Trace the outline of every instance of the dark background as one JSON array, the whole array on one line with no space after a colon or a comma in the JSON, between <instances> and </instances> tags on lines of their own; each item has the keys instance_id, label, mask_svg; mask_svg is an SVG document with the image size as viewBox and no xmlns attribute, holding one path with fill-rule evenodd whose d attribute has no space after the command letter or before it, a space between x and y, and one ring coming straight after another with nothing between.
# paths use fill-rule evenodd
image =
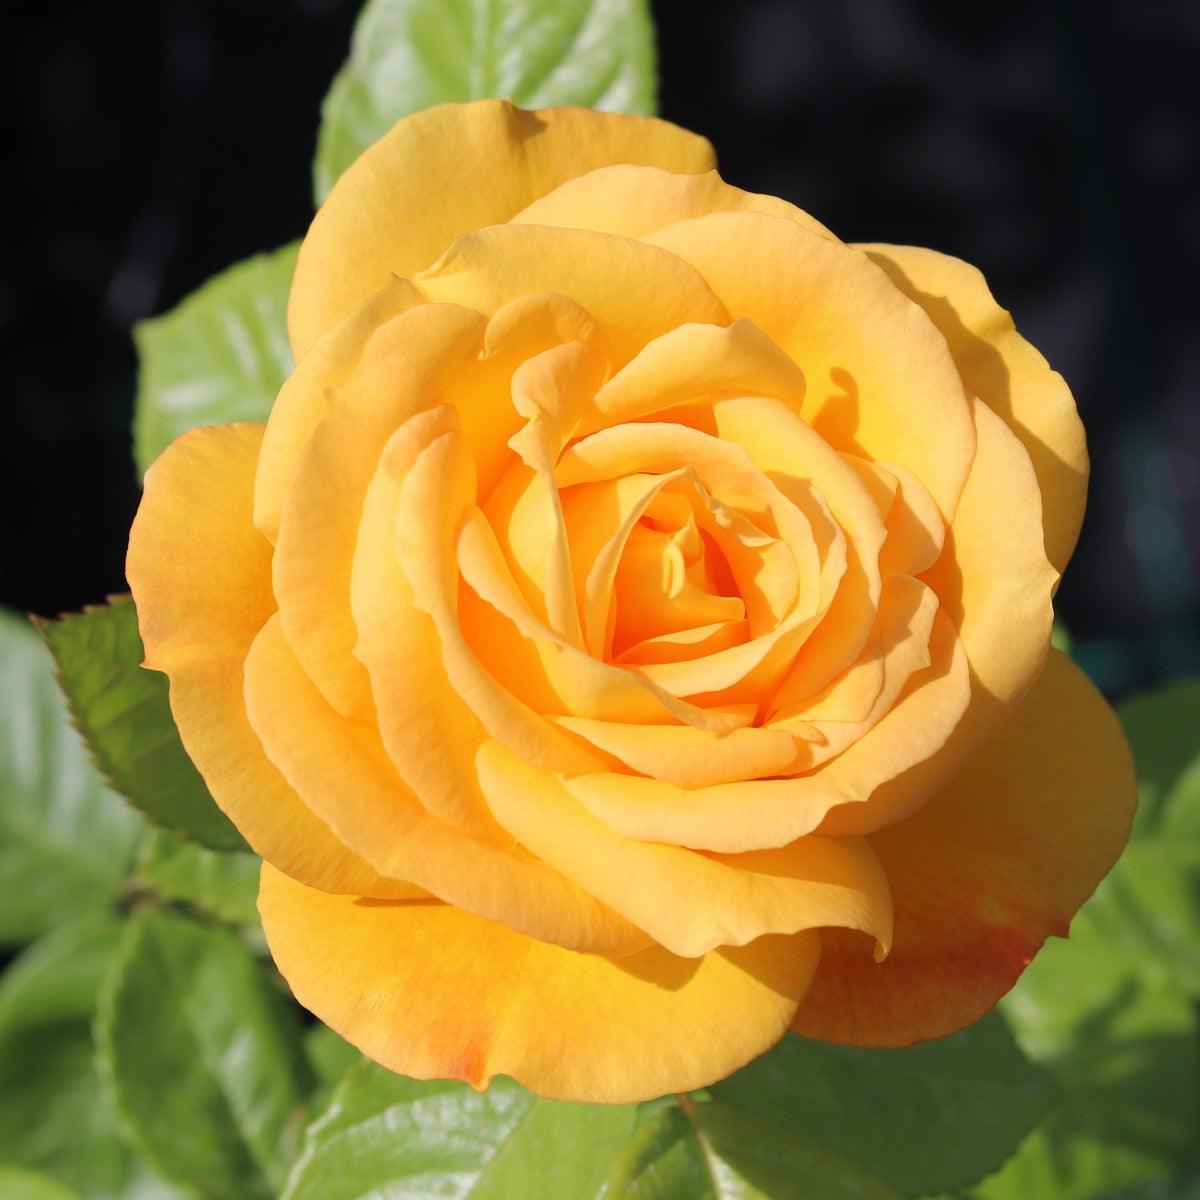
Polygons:
<instances>
[{"instance_id":1,"label":"dark background","mask_svg":"<svg viewBox=\"0 0 1200 1200\"><path fill-rule=\"evenodd\" d=\"M732 183L795 200L846 238L929 244L977 263L1022 330L1071 382L1089 432L1093 471L1088 521L1058 604L1082 662L1112 694L1200 667L1200 269L1200 176L1196 130L1200 106L1200 6L1192 0L1043 0L1027 3L938 5L910 0L745 0L732 4L658 3L663 115L710 136ZM46 614L77 607L123 588L123 545L137 496L128 438L135 366L128 328L136 319L163 311L228 263L301 235L311 214L309 169L320 100L347 48L357 0L57 0L9 12L5 112L14 121L6 160L11 206L0 270L0 476L6 488L0 542L0 603Z\"/></svg>"}]
</instances>

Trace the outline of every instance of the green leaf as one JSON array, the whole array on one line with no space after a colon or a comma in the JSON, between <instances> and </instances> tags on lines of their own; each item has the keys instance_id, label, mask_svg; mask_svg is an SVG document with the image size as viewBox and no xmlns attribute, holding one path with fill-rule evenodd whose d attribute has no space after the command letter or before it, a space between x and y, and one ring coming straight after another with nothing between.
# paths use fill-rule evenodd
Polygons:
<instances>
[{"instance_id":1,"label":"green leaf","mask_svg":"<svg viewBox=\"0 0 1200 1200\"><path fill-rule=\"evenodd\" d=\"M709 1090L715 1099L797 1133L856 1162L899 1189L913 1195L962 1189L998 1168L1048 1111L1056 1092L1047 1073L1030 1062L1017 1045L1002 1018L994 1014L958 1034L902 1050L867 1050L809 1041L789 1034L777 1047Z\"/></svg>"},{"instance_id":2,"label":"green leaf","mask_svg":"<svg viewBox=\"0 0 1200 1200\"><path fill-rule=\"evenodd\" d=\"M213 278L169 312L136 324L133 334L140 364L134 422L134 458L142 473L172 440L195 426L245 421L264 421L293 364L286 328L286 306L299 243L292 243L273 252L257 255L233 266Z\"/></svg>"},{"instance_id":3,"label":"green leaf","mask_svg":"<svg viewBox=\"0 0 1200 1200\"><path fill-rule=\"evenodd\" d=\"M526 108L571 105L634 113L654 113L656 106L656 70L653 26L646 0L394 0L369 0L357 20L348 62L337 75L324 102L314 170L315 197L320 204L342 171L401 117L436 104L488 98L508 98Z\"/></svg>"},{"instance_id":4,"label":"green leaf","mask_svg":"<svg viewBox=\"0 0 1200 1200\"><path fill-rule=\"evenodd\" d=\"M136 866L137 881L145 888L166 899L183 903L203 914L234 925L256 927L259 922L256 904L261 861L257 856L246 851L212 851L161 830L149 830L139 849Z\"/></svg>"},{"instance_id":5,"label":"green leaf","mask_svg":"<svg viewBox=\"0 0 1200 1200\"><path fill-rule=\"evenodd\" d=\"M319 1024L308 1029L304 1037L304 1051L308 1062L317 1080L317 1085L308 1099L308 1109L310 1116L316 1117L327 1108L333 1091L352 1067L363 1061L364 1057L359 1051L326 1026Z\"/></svg>"},{"instance_id":6,"label":"green leaf","mask_svg":"<svg viewBox=\"0 0 1200 1200\"><path fill-rule=\"evenodd\" d=\"M319 1082L331 1085L339 1083L350 1067L361 1061L363 1057L361 1053L327 1026L318 1024L306 1031L304 1042L305 1054Z\"/></svg>"},{"instance_id":7,"label":"green leaf","mask_svg":"<svg viewBox=\"0 0 1200 1200\"><path fill-rule=\"evenodd\" d=\"M1200 681L1180 682L1124 703L1119 711L1138 767L1140 807L1130 844L1115 867L1075 918L1067 941L1050 940L1003 1004L1025 1050L1052 1068L1066 1097L1059 1111L978 1194L988 1200L1090 1200L1183 1195L1174 1189L1180 1174L1200 1167L1200 1032L1194 998L1200 994L1200 855L1194 838L1200 821Z\"/></svg>"},{"instance_id":8,"label":"green leaf","mask_svg":"<svg viewBox=\"0 0 1200 1200\"><path fill-rule=\"evenodd\" d=\"M292 1155L311 1077L303 1058L295 1013L281 991L231 932L205 926L165 909L147 909L130 923L111 965L97 1020L98 1055L111 1095L131 1137L164 1177L197 1188L205 1200L250 1200L275 1196Z\"/></svg>"},{"instance_id":9,"label":"green leaf","mask_svg":"<svg viewBox=\"0 0 1200 1200\"><path fill-rule=\"evenodd\" d=\"M1182 1165L1197 1163L1196 1129L1200 1126L1197 1067L1199 1048L1194 1007L1178 994L1153 988L1112 968L1113 956L1082 915L1077 916L1070 943L1052 942L1045 947L1006 1005L1032 1049L1040 1048L1059 1077L1065 1096L1062 1106L999 1173L980 1187L977 1194L987 1200L1091 1200L1120 1185L1160 1183L1170 1180Z\"/></svg>"},{"instance_id":10,"label":"green leaf","mask_svg":"<svg viewBox=\"0 0 1200 1200\"><path fill-rule=\"evenodd\" d=\"M1168 981L1147 970L1140 954L1114 947L1105 913L1113 876L1073 920L1069 941L1050 940L1002 1004L1026 1050L1053 1069L1064 1095L1062 1105L999 1174L986 1182L977 1193L988 1200L1091 1200L1117 1185L1168 1181L1182 1165L1200 1163L1195 1131L1200 1125L1200 1041L1194 1004Z\"/></svg>"},{"instance_id":11,"label":"green leaf","mask_svg":"<svg viewBox=\"0 0 1200 1200\"><path fill-rule=\"evenodd\" d=\"M855 1162L824 1148L797 1130L762 1114L751 1114L718 1102L697 1101L683 1096L678 1103L658 1110L642 1124L617 1162L604 1194L605 1200L899 1200L901 1194Z\"/></svg>"},{"instance_id":12,"label":"green leaf","mask_svg":"<svg viewBox=\"0 0 1200 1200\"><path fill-rule=\"evenodd\" d=\"M47 1175L13 1168L0 1168L0 1195L7 1200L80 1200L78 1194L63 1186Z\"/></svg>"},{"instance_id":13,"label":"green leaf","mask_svg":"<svg viewBox=\"0 0 1200 1200\"><path fill-rule=\"evenodd\" d=\"M397 1076L365 1060L348 1071L324 1114L310 1127L303 1150L281 1200L407 1200L411 1197L442 1196L465 1200L595 1200L615 1156L628 1137L637 1115L635 1107L558 1103L537 1098L509 1079L497 1078L483 1094L463 1084L443 1081L423 1082Z\"/></svg>"},{"instance_id":14,"label":"green leaf","mask_svg":"<svg viewBox=\"0 0 1200 1200\"><path fill-rule=\"evenodd\" d=\"M83 741L72 726L53 674L53 660L27 620L0 610L0 895L0 946L18 944L54 928L79 913L106 903L117 895L136 843L140 821L124 802L107 789L89 759Z\"/></svg>"},{"instance_id":15,"label":"green leaf","mask_svg":"<svg viewBox=\"0 0 1200 1200\"><path fill-rule=\"evenodd\" d=\"M96 761L110 782L154 823L214 849L246 848L240 834L216 805L182 745L168 703L168 681L163 674L142 668L143 649L132 599L126 595L99 607L41 624L43 632L58 664L60 681L76 723L86 737Z\"/></svg>"},{"instance_id":16,"label":"green leaf","mask_svg":"<svg viewBox=\"0 0 1200 1200\"><path fill-rule=\"evenodd\" d=\"M94 1058L91 1030L100 983L120 935L120 922L108 913L91 913L61 927L29 947L0 979L0 1165L43 1172L88 1200L141 1200L179 1194L157 1187L120 1136L115 1118L104 1100ZM61 1194L33 1176L9 1181L0 1170L0 1197L55 1197Z\"/></svg>"},{"instance_id":17,"label":"green leaf","mask_svg":"<svg viewBox=\"0 0 1200 1200\"><path fill-rule=\"evenodd\" d=\"M1192 678L1178 681L1127 700L1117 710L1133 751L1138 776L1139 808L1136 824L1137 833L1167 832L1173 835L1200 835L1200 679Z\"/></svg>"}]
</instances>

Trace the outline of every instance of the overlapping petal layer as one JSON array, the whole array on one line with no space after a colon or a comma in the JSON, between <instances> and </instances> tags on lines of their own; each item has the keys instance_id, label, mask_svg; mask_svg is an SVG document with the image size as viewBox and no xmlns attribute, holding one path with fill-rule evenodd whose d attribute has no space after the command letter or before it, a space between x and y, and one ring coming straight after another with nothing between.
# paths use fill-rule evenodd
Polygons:
<instances>
[{"instance_id":1,"label":"overlapping petal layer","mask_svg":"<svg viewBox=\"0 0 1200 1200\"><path fill-rule=\"evenodd\" d=\"M1077 527L1085 459L1069 397L965 265L915 250L849 247L791 204L731 189L713 172L707 143L663 123L568 110L529 114L488 101L410 117L346 172L314 223L301 255L288 318L299 359L267 425L190 433L155 464L131 539L129 570L151 667L167 672L182 738L220 802L265 859L261 909L274 956L302 1002L394 1070L485 1082L506 1071L546 1095L616 1102L703 1085L768 1047L790 1023L815 1036L888 1045L948 1031L987 1008L1048 932L1059 932L1119 847L1132 793L1107 709L1057 660L1045 671L1052 593Z\"/></svg>"}]
</instances>

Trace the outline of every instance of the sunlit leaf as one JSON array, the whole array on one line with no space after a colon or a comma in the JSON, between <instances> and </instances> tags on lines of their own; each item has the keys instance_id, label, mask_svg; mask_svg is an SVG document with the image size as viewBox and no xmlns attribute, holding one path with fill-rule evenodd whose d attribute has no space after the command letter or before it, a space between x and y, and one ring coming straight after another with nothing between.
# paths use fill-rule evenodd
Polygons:
<instances>
[{"instance_id":1,"label":"sunlit leaf","mask_svg":"<svg viewBox=\"0 0 1200 1200\"><path fill-rule=\"evenodd\" d=\"M0 1167L20 1167L32 1174L0 1171L0 1196L5 1200L59 1200L60 1196L76 1195L83 1200L169 1200L182 1194L154 1179L120 1135L114 1114L104 1100L93 1051L92 1027L100 984L122 930L117 916L100 912L77 918L30 946L0 979Z\"/></svg>"},{"instance_id":2,"label":"sunlit leaf","mask_svg":"<svg viewBox=\"0 0 1200 1200\"><path fill-rule=\"evenodd\" d=\"M808 1041L794 1036L710 1090L715 1098L834 1150L910 1195L959 1190L997 1169L1047 1113L1056 1093L1050 1078L1021 1052L1003 1020L995 1013L961 1033L901 1050L867 1050Z\"/></svg>"},{"instance_id":3,"label":"sunlit leaf","mask_svg":"<svg viewBox=\"0 0 1200 1200\"><path fill-rule=\"evenodd\" d=\"M501 1076L482 1094L464 1084L442 1081L421 1082L397 1076L365 1060L348 1072L321 1117L309 1128L303 1153L283 1194L283 1200L397 1200L401 1198L446 1196L467 1200L596 1200L616 1153L630 1135L636 1116L635 1107L557 1103L541 1099Z\"/></svg>"},{"instance_id":4,"label":"sunlit leaf","mask_svg":"<svg viewBox=\"0 0 1200 1200\"><path fill-rule=\"evenodd\" d=\"M684 1097L680 1103L660 1109L645 1121L615 1166L604 1200L901 1200L902 1194L852 1160L827 1149L789 1125L717 1102L696 1101Z\"/></svg>"},{"instance_id":5,"label":"sunlit leaf","mask_svg":"<svg viewBox=\"0 0 1200 1200\"><path fill-rule=\"evenodd\" d=\"M234 925L255 926L259 923L256 902L261 863L258 857L247 851L224 851L210 850L161 830L150 830L139 848L136 863L136 878L140 885L166 899L181 902L202 913Z\"/></svg>"},{"instance_id":6,"label":"sunlit leaf","mask_svg":"<svg viewBox=\"0 0 1200 1200\"><path fill-rule=\"evenodd\" d=\"M286 306L299 243L292 243L271 253L253 256L212 278L168 313L140 322L133 330L139 361L134 423L134 457L142 473L172 440L194 426L266 419L277 393L293 364L286 329Z\"/></svg>"},{"instance_id":7,"label":"sunlit leaf","mask_svg":"<svg viewBox=\"0 0 1200 1200\"><path fill-rule=\"evenodd\" d=\"M303 1117L303 1100L312 1080L303 1056L295 1012L262 967L230 932L203 925L168 910L146 909L130 923L110 967L96 1026L100 1062L115 1105L135 1143L166 1178L198 1187L207 1200L265 1200L276 1195L292 1156Z\"/></svg>"},{"instance_id":8,"label":"sunlit leaf","mask_svg":"<svg viewBox=\"0 0 1200 1200\"><path fill-rule=\"evenodd\" d=\"M133 811L104 785L78 732L73 727L53 673L54 663L37 633L26 619L0 610L0 896L0 947L26 941L116 897L133 853L141 822Z\"/></svg>"},{"instance_id":9,"label":"sunlit leaf","mask_svg":"<svg viewBox=\"0 0 1200 1200\"><path fill-rule=\"evenodd\" d=\"M142 667L143 649L132 599L127 596L41 626L59 667L59 678L78 728L84 733L96 762L112 785L157 825L216 849L246 848L243 839L219 808L184 750L169 707L167 677Z\"/></svg>"},{"instance_id":10,"label":"sunlit leaf","mask_svg":"<svg viewBox=\"0 0 1200 1200\"><path fill-rule=\"evenodd\" d=\"M653 113L657 101L653 27L645 0L492 0L484 5L470 0L369 0L358 18L348 62L335 79L325 101L313 174L318 204L345 168L402 117L435 104L487 98L508 98L526 108L571 105L634 113Z\"/></svg>"}]
</instances>

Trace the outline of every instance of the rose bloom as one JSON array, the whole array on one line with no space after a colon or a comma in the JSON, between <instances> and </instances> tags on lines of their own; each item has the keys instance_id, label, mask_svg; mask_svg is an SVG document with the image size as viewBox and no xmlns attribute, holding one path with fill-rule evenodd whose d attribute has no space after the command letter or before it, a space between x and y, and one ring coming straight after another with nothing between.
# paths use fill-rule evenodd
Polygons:
<instances>
[{"instance_id":1,"label":"rose bloom","mask_svg":"<svg viewBox=\"0 0 1200 1200\"><path fill-rule=\"evenodd\" d=\"M706 140L661 121L568 108L531 112L489 101L434 108L403 120L345 173L314 220L300 252L287 317L297 365L264 425L201 427L179 438L150 469L127 560L149 667L166 672L181 738L220 805L264 860L259 905L272 955L300 1002L365 1053L401 1074L486 1083L504 1072L546 1097L619 1103L699 1087L733 1072L788 1032L862 1046L898 1046L954 1032L983 1015L1091 892L1124 845L1135 795L1128 752L1112 712L1078 669L1050 647L1053 592L1080 528L1088 467L1083 433L1067 385L1019 334L974 267L929 249L844 243L801 209L723 183Z\"/></svg>"}]
</instances>

